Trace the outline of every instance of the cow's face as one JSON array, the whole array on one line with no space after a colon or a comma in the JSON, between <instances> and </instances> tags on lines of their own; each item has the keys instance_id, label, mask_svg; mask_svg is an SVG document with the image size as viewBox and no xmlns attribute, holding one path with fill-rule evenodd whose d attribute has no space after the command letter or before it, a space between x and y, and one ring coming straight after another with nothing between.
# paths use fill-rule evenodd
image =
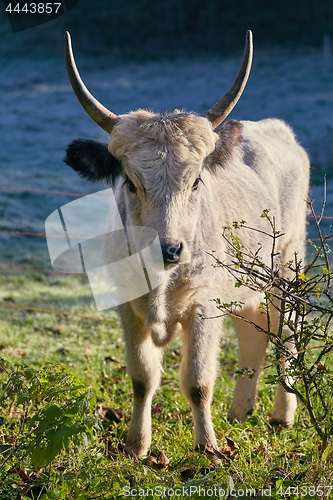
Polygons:
<instances>
[{"instance_id":1,"label":"cow's face","mask_svg":"<svg viewBox=\"0 0 333 500\"><path fill-rule=\"evenodd\" d=\"M127 223L131 225L152 227L158 232L162 247L165 263L174 264L189 261L191 257L191 244L195 237L197 216L200 212L200 197L204 195L204 182L202 175L204 160L214 149L218 135L214 133L210 124L205 118L180 112L162 115L158 115L141 110L125 116L113 129L109 144L109 152L120 162L126 206Z\"/></svg>"},{"instance_id":2,"label":"cow's face","mask_svg":"<svg viewBox=\"0 0 333 500\"><path fill-rule=\"evenodd\" d=\"M67 148L65 162L81 175L91 181L102 180L112 185L117 184L117 194L121 204L121 211L126 213L126 224L131 226L150 227L156 230L160 239L165 264L171 266L184 262L189 262L196 237L197 220L202 212L202 197L209 197L209 184L215 180L211 175L218 169L223 169L225 163L232 155L234 148L242 141L242 126L240 122L232 120L228 122L216 133L207 119L195 115L176 111L170 114L160 115L140 110L123 116L111 133L109 145L90 140L75 140Z\"/></svg>"},{"instance_id":3,"label":"cow's face","mask_svg":"<svg viewBox=\"0 0 333 500\"><path fill-rule=\"evenodd\" d=\"M252 59L252 33L248 32L241 66L236 80L225 96L206 112L204 117L177 111L170 114L158 115L142 110L125 115L116 115L93 97L82 81L75 64L69 32L65 38L65 56L68 75L74 91L84 109L95 122L110 134L109 151L105 147L93 141L74 141L67 150L66 162L83 176L93 180L109 178L112 182L119 176L123 177L123 188L125 192L127 223L139 226L150 226L157 230L162 243L162 249L165 262L171 264L189 261L191 257L191 244L195 236L196 222L200 209L198 205L203 188L204 180L201 176L205 159L213 152L219 135L213 131L229 114L241 96L249 75ZM218 163L220 166L239 136L238 127L233 127L235 133L231 140L227 139L225 149L219 147Z\"/></svg>"}]
</instances>

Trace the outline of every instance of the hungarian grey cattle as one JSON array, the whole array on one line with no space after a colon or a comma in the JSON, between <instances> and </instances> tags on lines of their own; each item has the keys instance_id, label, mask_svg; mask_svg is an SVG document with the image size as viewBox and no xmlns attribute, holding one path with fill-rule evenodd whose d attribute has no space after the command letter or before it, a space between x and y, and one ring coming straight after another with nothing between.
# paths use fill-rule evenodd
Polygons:
<instances>
[{"instance_id":1,"label":"hungarian grey cattle","mask_svg":"<svg viewBox=\"0 0 333 500\"><path fill-rule=\"evenodd\" d=\"M110 135L108 145L90 140L75 140L68 146L65 162L82 176L90 181L103 180L113 185L124 226L147 226L157 231L161 244L165 266L164 278L157 288L142 297L119 306L126 347L127 372L132 381L134 397L133 411L126 444L126 451L135 455L146 455L151 443L151 401L160 381L164 346L171 340L180 325L182 332L182 356L180 372L180 386L191 406L194 424L194 445L218 448L211 418L211 401L219 363L218 359L222 330L222 322L213 299L218 297L223 302L243 302L242 314L249 322L236 319L234 323L239 342L239 367L256 370L254 377L243 376L237 379L232 405L229 415L230 420L243 421L254 408L258 375L266 351L267 341L265 333L253 327L252 322L267 329L267 319L259 308L262 296L244 286L236 287L234 279L225 266L215 267L212 254L227 265L232 263L227 241L222 235L224 228L242 220L257 231L241 228L242 246L255 254L260 241L262 258L269 263L272 249L268 220L259 216L268 209L283 236L277 239L275 251L281 263L292 260L295 251L302 260L305 250L309 163L307 155L288 126L278 119L266 119L258 122L230 120L222 124L241 96L249 75L252 59L252 33L248 32L240 71L232 87L204 116L178 110L163 114L140 109L123 115L116 115L95 99L82 82L74 61L70 36L66 33L65 49L67 70L74 92L88 115ZM291 426L294 420L297 399L279 385L270 421ZM277 329L279 318L270 319L271 330Z\"/></svg>"}]
</instances>

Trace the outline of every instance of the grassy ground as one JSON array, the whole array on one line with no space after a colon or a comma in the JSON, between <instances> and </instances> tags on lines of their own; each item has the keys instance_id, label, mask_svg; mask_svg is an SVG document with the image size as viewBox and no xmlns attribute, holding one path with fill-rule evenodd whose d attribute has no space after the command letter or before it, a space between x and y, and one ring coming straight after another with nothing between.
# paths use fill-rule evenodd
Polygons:
<instances>
[{"instance_id":1,"label":"grassy ground","mask_svg":"<svg viewBox=\"0 0 333 500\"><path fill-rule=\"evenodd\" d=\"M268 416L272 409L275 388L265 382L266 371L261 379L258 402L255 413L244 423L230 424L227 420L227 411L231 403L235 369L237 365L236 343L231 326L227 323L226 334L221 347L221 366L215 389L212 411L218 442L225 455L219 468L214 467L207 456L193 450L191 412L178 387L181 339L177 338L166 350L162 383L153 402L153 451L157 457L162 450L170 461L168 465L163 453L158 460L153 455L136 461L121 453L131 414L131 384L125 372L124 344L117 316L111 310L103 313L104 321L89 318L102 316L95 309L89 285L84 277L2 270L0 276L0 354L3 359L0 376L2 383L2 407L0 418L0 499L48 498L60 500L128 498L185 498L190 495L194 498L329 498L330 485L333 493L333 459L320 460L319 440L311 426L303 408L299 408L294 429L273 429L268 424ZM74 400L88 401L87 407L67 412L73 429L80 422L86 438L67 440L49 465L43 465L34 455L40 443L33 435L29 422L41 408L62 407L63 400L69 408ZM101 421L95 411L96 404L117 411ZM51 314L15 307L21 306L69 312L72 316ZM65 424L64 417L58 416L57 432ZM86 391L91 385L93 397ZM14 369L11 385L7 383ZM81 415L89 412L90 405L90 418ZM89 316L82 319L74 314Z\"/></svg>"}]
</instances>

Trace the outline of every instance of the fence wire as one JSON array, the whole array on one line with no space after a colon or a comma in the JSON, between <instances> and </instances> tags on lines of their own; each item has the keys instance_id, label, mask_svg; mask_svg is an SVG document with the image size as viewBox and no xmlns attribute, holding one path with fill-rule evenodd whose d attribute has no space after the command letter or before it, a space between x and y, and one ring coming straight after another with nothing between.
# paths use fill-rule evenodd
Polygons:
<instances>
[{"instance_id":1,"label":"fence wire","mask_svg":"<svg viewBox=\"0 0 333 500\"><path fill-rule=\"evenodd\" d=\"M88 319L96 321L102 321L114 323L118 323L118 319L111 319L82 314L56 310L33 307L17 304L11 304L4 302L0 302L0 307L38 312L49 314L60 315L70 317L75 317L84 319ZM88 193L80 193L42 189L36 189L18 186L12 186L0 185L0 190L4 191L13 192L60 195L76 198L86 196ZM64 276L65 274L54 270L46 269L39 269L15 265L8 265L0 263L0 268L6 270L40 273L45 274L61 275ZM38 232L15 230L0 230L0 234L4 234L14 236L37 237L46 238L46 234ZM321 219L333 220L333 216L327 215L321 215ZM51 237L61 238L64 236L55 234ZM71 274L84 276L87 274L77 273L71 273ZM313 238L312 241L319 241L319 238ZM328 240L332 239L333 235L326 238ZM311 213L308 217L314 217Z\"/></svg>"}]
</instances>

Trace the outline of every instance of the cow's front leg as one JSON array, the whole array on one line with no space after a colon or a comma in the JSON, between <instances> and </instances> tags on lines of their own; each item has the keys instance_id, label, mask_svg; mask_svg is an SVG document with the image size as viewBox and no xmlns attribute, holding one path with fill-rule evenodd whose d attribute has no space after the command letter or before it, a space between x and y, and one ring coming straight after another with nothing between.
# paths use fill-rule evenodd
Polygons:
<instances>
[{"instance_id":1,"label":"cow's front leg","mask_svg":"<svg viewBox=\"0 0 333 500\"><path fill-rule=\"evenodd\" d=\"M217 444L211 417L211 404L214 382L215 382L218 365L218 358L220 334L220 321L216 319L203 319L217 314L216 311L206 311L202 309L195 308L187 319L182 324L184 337L183 342L182 359L180 371L180 386L185 396L191 405L194 424L194 446L202 445L217 448Z\"/></svg>"},{"instance_id":2,"label":"cow's front leg","mask_svg":"<svg viewBox=\"0 0 333 500\"><path fill-rule=\"evenodd\" d=\"M160 376L162 365L162 350L154 345L149 331L137 317L130 315L132 322L125 327L125 333L127 368L127 372L131 379L133 387L133 409L131 421L126 442L125 452L138 456L147 454L151 443L151 408L152 398L160 382Z\"/></svg>"}]
</instances>

